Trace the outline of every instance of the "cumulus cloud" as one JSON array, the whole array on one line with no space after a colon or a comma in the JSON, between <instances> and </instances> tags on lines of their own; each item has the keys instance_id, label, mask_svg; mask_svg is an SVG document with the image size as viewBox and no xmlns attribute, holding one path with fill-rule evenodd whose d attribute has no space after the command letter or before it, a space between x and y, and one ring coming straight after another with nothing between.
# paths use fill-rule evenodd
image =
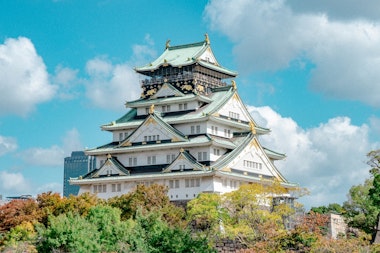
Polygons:
<instances>
[{"instance_id":1,"label":"cumulus cloud","mask_svg":"<svg viewBox=\"0 0 380 253\"><path fill-rule=\"evenodd\" d=\"M83 147L80 141L79 132L75 129L71 129L73 130L68 131L63 138L63 142L61 146L57 145L53 145L47 148L40 147L36 147L28 149L20 153L18 156L22 158L27 164L48 167L63 167L63 162L65 157L70 155L72 151L77 150L83 150Z\"/></svg>"},{"instance_id":2,"label":"cumulus cloud","mask_svg":"<svg viewBox=\"0 0 380 253\"><path fill-rule=\"evenodd\" d=\"M50 192L48 191L50 191L54 193L58 193L62 195L63 184L54 182L52 183L48 183L41 186L36 189L36 193Z\"/></svg>"},{"instance_id":3,"label":"cumulus cloud","mask_svg":"<svg viewBox=\"0 0 380 253\"><path fill-rule=\"evenodd\" d=\"M132 46L133 53L132 60L137 66L144 65L151 60L156 58L157 54L157 52L153 49L154 45L154 41L152 39L149 34L146 34L144 38L144 43L140 44L136 44Z\"/></svg>"},{"instance_id":4,"label":"cumulus cloud","mask_svg":"<svg viewBox=\"0 0 380 253\"><path fill-rule=\"evenodd\" d=\"M5 171L0 171L0 192L13 192L17 194L24 194L30 192L31 187L29 183L24 177L21 173L12 173Z\"/></svg>"},{"instance_id":5,"label":"cumulus cloud","mask_svg":"<svg viewBox=\"0 0 380 253\"><path fill-rule=\"evenodd\" d=\"M354 0L336 0L332 1L328 0L311 1L297 0L289 0L285 2L291 7L293 11L298 12L305 13L326 13L330 18L337 19L347 20L348 19L367 19L371 20L375 19L380 19L379 15L380 9L380 3L376 0L367 0L364 5L362 2Z\"/></svg>"},{"instance_id":6,"label":"cumulus cloud","mask_svg":"<svg viewBox=\"0 0 380 253\"><path fill-rule=\"evenodd\" d=\"M18 146L17 144L17 140L15 138L3 136L0 135L0 156L1 156L5 154L16 150Z\"/></svg>"},{"instance_id":7,"label":"cumulus cloud","mask_svg":"<svg viewBox=\"0 0 380 253\"><path fill-rule=\"evenodd\" d=\"M133 100L139 98L140 90L138 76L134 71L132 67L126 64L112 64L107 58L95 58L88 61L86 65L86 71L89 76L89 79L86 83L86 94L95 106L102 108L118 110L124 109L124 105L127 100Z\"/></svg>"},{"instance_id":8,"label":"cumulus cloud","mask_svg":"<svg viewBox=\"0 0 380 253\"><path fill-rule=\"evenodd\" d=\"M56 87L50 84L46 67L42 59L37 53L33 44L28 38L20 37L16 39L11 38L5 40L4 44L0 44L0 115L11 114L23 115L24 116L34 110L37 104L50 100L54 95L56 91Z\"/></svg>"},{"instance_id":9,"label":"cumulus cloud","mask_svg":"<svg viewBox=\"0 0 380 253\"><path fill-rule=\"evenodd\" d=\"M77 70L72 69L68 67L64 67L60 65L58 65L55 69L55 73L53 77L53 82L59 86L58 97L64 100L71 99L78 97L80 95L78 89L76 89L77 85L82 83L80 79L77 76L79 71Z\"/></svg>"},{"instance_id":10,"label":"cumulus cloud","mask_svg":"<svg viewBox=\"0 0 380 253\"><path fill-rule=\"evenodd\" d=\"M347 18L351 15L352 19L333 19L329 17L329 13L337 9L330 3L330 9L312 11L314 5L310 4L303 8L299 2L291 7L288 2L281 0L274 0L266 1L258 0L250 1L244 0L232 1L223 0L221 1L211 1L205 10L205 14L210 23L212 29L220 31L230 38L236 45L234 50L241 73L249 73L259 71L275 71L287 68L296 62L301 69L305 62L314 66L311 72L310 85L314 90L334 98L357 100L372 106L380 107L380 101L377 96L380 92L380 40L380 20L368 20L372 17L364 10L360 11L361 6L356 9L363 14L347 14ZM367 19L358 19L360 15L368 15ZM377 6L373 10L380 8L380 3L371 3ZM307 6L308 10L304 10Z\"/></svg>"},{"instance_id":11,"label":"cumulus cloud","mask_svg":"<svg viewBox=\"0 0 380 253\"><path fill-rule=\"evenodd\" d=\"M346 200L346 196L350 187L363 182L369 175L369 168L366 164L366 155L373 147L369 140L369 127L365 124L359 126L353 125L348 117L339 117L333 118L321 124L317 127L306 129L302 129L293 119L289 118L283 117L269 107L254 107L250 106L248 109L259 124L272 130L269 135L261 137L261 141L264 146L280 152L285 152L287 156L286 161L278 161L276 165L289 181L298 183L303 187L308 188L311 192L310 196L300 199L307 207L314 206L325 205L336 202L341 203Z\"/></svg>"}]
</instances>

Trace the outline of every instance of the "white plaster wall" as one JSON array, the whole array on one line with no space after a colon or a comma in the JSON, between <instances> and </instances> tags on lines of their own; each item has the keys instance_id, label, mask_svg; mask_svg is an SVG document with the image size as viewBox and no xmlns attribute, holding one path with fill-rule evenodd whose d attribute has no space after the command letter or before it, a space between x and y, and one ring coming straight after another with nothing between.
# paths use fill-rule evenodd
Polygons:
<instances>
[{"instance_id":1,"label":"white plaster wall","mask_svg":"<svg viewBox=\"0 0 380 253\"><path fill-rule=\"evenodd\" d=\"M241 103L237 100L238 99L232 98L218 111L219 113L219 114L229 117L230 112L238 113L239 115L239 119L243 121L250 121L250 119L248 117L247 112L241 107Z\"/></svg>"},{"instance_id":2,"label":"white plaster wall","mask_svg":"<svg viewBox=\"0 0 380 253\"><path fill-rule=\"evenodd\" d=\"M119 141L119 142L124 140L133 130L122 130L120 131L114 131L112 132L113 136L113 140L111 141L115 142ZM120 140L120 133L122 134L122 138Z\"/></svg>"},{"instance_id":3,"label":"white plaster wall","mask_svg":"<svg viewBox=\"0 0 380 253\"><path fill-rule=\"evenodd\" d=\"M178 124L174 125L174 127L185 135L191 135L191 126L194 126L194 133L192 134L198 134L196 131L196 126L199 125L200 127L200 132L198 132L202 134L206 133L207 129L207 125L206 122L194 122L190 124L189 123L183 124Z\"/></svg>"}]
</instances>

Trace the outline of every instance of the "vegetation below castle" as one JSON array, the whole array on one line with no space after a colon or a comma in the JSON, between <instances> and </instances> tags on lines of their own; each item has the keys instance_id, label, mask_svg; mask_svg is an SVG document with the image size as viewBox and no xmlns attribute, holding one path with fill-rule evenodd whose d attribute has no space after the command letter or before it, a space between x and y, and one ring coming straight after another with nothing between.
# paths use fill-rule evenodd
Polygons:
<instances>
[{"instance_id":1,"label":"vegetation below castle","mask_svg":"<svg viewBox=\"0 0 380 253\"><path fill-rule=\"evenodd\" d=\"M221 239L228 238L238 241L243 247L245 252L380 252L379 244L371 244L372 235L376 230L380 208L380 150L369 152L369 159L371 178L365 181L363 185L354 186L350 189L348 201L341 206L333 203L326 207L315 207L305 215L297 215L302 206L291 207L286 203L275 202L275 196L291 193L276 182L268 183L243 185L236 191L222 195L204 193L189 202L185 209L170 202L166 194L168 189L161 185L144 186L139 184L133 192L105 201L89 194L66 198L51 192L40 194L36 199L22 200L14 200L0 207L0 252L188 252L216 252L218 243ZM342 214L352 229L350 233L335 239L329 239L327 228L327 213L331 211ZM296 193L303 193L298 188Z\"/></svg>"}]
</instances>

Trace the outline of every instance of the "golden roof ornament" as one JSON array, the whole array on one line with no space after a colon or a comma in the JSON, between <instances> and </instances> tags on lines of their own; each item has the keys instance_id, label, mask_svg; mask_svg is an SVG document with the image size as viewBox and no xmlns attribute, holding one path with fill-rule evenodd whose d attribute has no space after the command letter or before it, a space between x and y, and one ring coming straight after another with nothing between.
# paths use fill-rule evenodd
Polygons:
<instances>
[{"instance_id":1,"label":"golden roof ornament","mask_svg":"<svg viewBox=\"0 0 380 253\"><path fill-rule=\"evenodd\" d=\"M109 159L113 158L112 157L111 154L108 154L107 157Z\"/></svg>"},{"instance_id":2,"label":"golden roof ornament","mask_svg":"<svg viewBox=\"0 0 380 253\"><path fill-rule=\"evenodd\" d=\"M250 131L253 133L251 134L256 134L256 131L254 123L252 121L249 123L250 129Z\"/></svg>"},{"instance_id":3,"label":"golden roof ornament","mask_svg":"<svg viewBox=\"0 0 380 253\"><path fill-rule=\"evenodd\" d=\"M205 35L205 40L206 44L208 44L209 46L210 42L209 37L207 33Z\"/></svg>"},{"instance_id":4,"label":"golden roof ornament","mask_svg":"<svg viewBox=\"0 0 380 253\"><path fill-rule=\"evenodd\" d=\"M170 46L170 44L171 40L169 38L166 42L165 47L167 50Z\"/></svg>"},{"instance_id":5,"label":"golden roof ornament","mask_svg":"<svg viewBox=\"0 0 380 253\"><path fill-rule=\"evenodd\" d=\"M150 107L149 112L149 114L153 114L154 112L154 105L153 103Z\"/></svg>"},{"instance_id":6,"label":"golden roof ornament","mask_svg":"<svg viewBox=\"0 0 380 253\"><path fill-rule=\"evenodd\" d=\"M235 80L231 80L231 84L234 90L238 89L237 88Z\"/></svg>"}]
</instances>

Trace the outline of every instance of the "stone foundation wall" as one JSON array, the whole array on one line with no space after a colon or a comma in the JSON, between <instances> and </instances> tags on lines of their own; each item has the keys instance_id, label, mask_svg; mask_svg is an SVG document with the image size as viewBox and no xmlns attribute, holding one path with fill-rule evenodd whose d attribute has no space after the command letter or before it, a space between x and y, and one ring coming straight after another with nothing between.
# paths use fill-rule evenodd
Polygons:
<instances>
[{"instance_id":1,"label":"stone foundation wall","mask_svg":"<svg viewBox=\"0 0 380 253\"><path fill-rule=\"evenodd\" d=\"M242 244L236 240L226 239L222 239L217 242L216 245L216 249L218 253L233 253L231 252L237 253L241 253L246 252L246 248L245 245Z\"/></svg>"}]
</instances>

